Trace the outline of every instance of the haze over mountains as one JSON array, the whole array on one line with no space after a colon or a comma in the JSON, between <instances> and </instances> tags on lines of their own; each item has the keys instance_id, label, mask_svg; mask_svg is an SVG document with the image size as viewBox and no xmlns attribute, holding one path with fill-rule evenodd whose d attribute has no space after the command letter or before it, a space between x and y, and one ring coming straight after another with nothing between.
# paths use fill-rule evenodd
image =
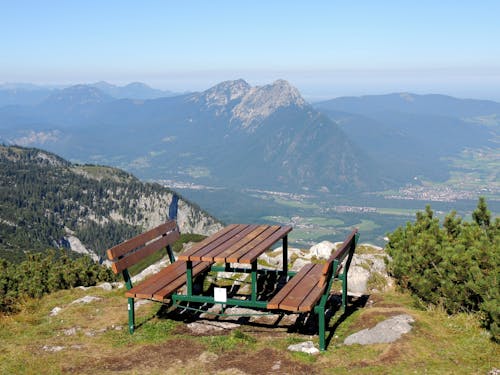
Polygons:
<instances>
[{"instance_id":1,"label":"haze over mountains","mask_svg":"<svg viewBox=\"0 0 500 375\"><path fill-rule=\"evenodd\" d=\"M141 178L192 181L209 185L259 188L296 191L325 191L336 192L371 191L404 185L417 177L421 179L445 180L450 172L449 158L457 156L466 149L498 149L498 135L500 119L500 102L458 99L439 95L396 94L353 98L339 98L311 105L304 100L298 90L282 79L267 85L253 87L243 80L223 82L203 92L151 99L140 96L142 85L126 85L128 94L108 84L79 85L57 90L36 103L32 100L0 100L0 142L45 148L72 160L114 165L132 172Z\"/></svg>"},{"instance_id":2,"label":"haze over mountains","mask_svg":"<svg viewBox=\"0 0 500 375\"><path fill-rule=\"evenodd\" d=\"M19 83L5 83L0 85L0 107L11 105L34 105L39 104L50 96L66 88L71 87L27 84ZM143 83L135 82L122 86L113 85L103 81L85 85L74 85L77 86L94 87L111 97L117 99L127 98L132 99L152 99L161 97L165 97L177 95L176 93L169 91L155 89L150 87Z\"/></svg>"}]
</instances>

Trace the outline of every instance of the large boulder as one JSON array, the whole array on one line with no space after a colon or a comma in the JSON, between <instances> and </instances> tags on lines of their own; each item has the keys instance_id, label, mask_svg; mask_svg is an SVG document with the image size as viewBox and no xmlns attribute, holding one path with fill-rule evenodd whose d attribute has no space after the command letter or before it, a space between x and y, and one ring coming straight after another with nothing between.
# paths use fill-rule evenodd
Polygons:
<instances>
[{"instance_id":1,"label":"large boulder","mask_svg":"<svg viewBox=\"0 0 500 375\"><path fill-rule=\"evenodd\" d=\"M333 243L329 241L323 241L311 247L309 251L310 257L315 257L318 259L328 259L332 253L332 249L333 251L336 247L336 244Z\"/></svg>"}]
</instances>

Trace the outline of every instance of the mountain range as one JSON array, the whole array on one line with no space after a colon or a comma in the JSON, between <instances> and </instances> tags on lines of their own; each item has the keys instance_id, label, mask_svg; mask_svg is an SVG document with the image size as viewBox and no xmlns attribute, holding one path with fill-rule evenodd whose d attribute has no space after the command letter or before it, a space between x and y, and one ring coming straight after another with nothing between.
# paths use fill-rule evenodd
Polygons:
<instances>
[{"instance_id":1,"label":"mountain range","mask_svg":"<svg viewBox=\"0 0 500 375\"><path fill-rule=\"evenodd\" d=\"M311 105L304 100L297 89L284 80L261 86L252 86L241 79L221 83L205 91L151 99L119 99L108 84L80 85L56 90L36 104L0 106L0 143L42 147L75 161L100 163L120 167L144 179L190 181L214 186L258 188L297 191L320 191L339 192L370 191L401 186L416 179L446 180L450 171L449 158L458 155L466 149L498 148L500 116L500 104L492 101L467 100L438 95L397 94L336 99Z\"/></svg>"},{"instance_id":2,"label":"mountain range","mask_svg":"<svg viewBox=\"0 0 500 375\"><path fill-rule=\"evenodd\" d=\"M0 107L11 105L37 105L52 95L60 93L72 86L60 86L40 85L17 83L5 83L0 85ZM179 95L171 91L154 89L143 83L139 82L133 82L123 86L114 85L104 81L100 81L92 84L80 85L73 85L99 89L103 93L115 99L138 99L143 100Z\"/></svg>"}]
</instances>

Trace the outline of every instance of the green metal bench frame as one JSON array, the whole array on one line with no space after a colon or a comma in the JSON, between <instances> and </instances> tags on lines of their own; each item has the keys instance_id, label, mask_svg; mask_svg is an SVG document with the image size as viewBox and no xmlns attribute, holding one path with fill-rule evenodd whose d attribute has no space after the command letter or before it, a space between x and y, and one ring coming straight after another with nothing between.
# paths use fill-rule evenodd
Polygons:
<instances>
[{"instance_id":1,"label":"green metal bench frame","mask_svg":"<svg viewBox=\"0 0 500 375\"><path fill-rule=\"evenodd\" d=\"M347 280L350 264L352 260L357 242L359 237L358 230L354 229L339 248L329 257L325 264L309 264L302 267L283 287L268 303L267 308L271 310L286 311L297 313L313 312L317 315L318 319L319 342L320 350L325 350L325 318L326 306L331 293L332 284L336 280L342 281L342 308L345 313L347 302Z\"/></svg>"}]
</instances>

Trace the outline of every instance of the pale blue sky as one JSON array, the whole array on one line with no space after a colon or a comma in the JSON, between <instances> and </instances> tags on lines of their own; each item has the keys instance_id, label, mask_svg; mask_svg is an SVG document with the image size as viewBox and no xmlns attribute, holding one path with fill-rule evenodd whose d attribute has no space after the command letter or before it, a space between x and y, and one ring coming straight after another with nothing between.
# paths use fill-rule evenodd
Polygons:
<instances>
[{"instance_id":1,"label":"pale blue sky","mask_svg":"<svg viewBox=\"0 0 500 375\"><path fill-rule=\"evenodd\" d=\"M82 1L0 0L0 82L26 82L60 84L90 82L102 80L117 84L140 80L155 87L177 91L202 90L223 80L243 78L252 84L264 84L279 78L286 79L299 88L306 97L315 99L346 95L359 95L400 91L445 93L462 97L476 97L500 100L500 1L423 0L313 1L130 1L90 0Z\"/></svg>"}]
</instances>

